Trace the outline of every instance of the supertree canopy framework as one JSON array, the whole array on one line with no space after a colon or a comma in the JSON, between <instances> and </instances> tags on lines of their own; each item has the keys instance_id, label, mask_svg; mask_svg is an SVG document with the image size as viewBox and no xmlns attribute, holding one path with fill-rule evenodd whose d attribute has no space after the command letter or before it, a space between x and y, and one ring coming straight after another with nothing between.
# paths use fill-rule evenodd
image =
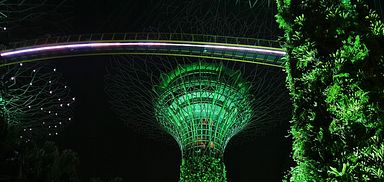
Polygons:
<instances>
[{"instance_id":1,"label":"supertree canopy framework","mask_svg":"<svg viewBox=\"0 0 384 182\"><path fill-rule=\"evenodd\" d=\"M269 0L249 0L201 0L197 1L183 0L174 1L162 0L143 0L146 11L137 11L137 9L144 8L133 1L122 1L112 13L106 21L104 26L107 31L121 31L168 32L216 35L244 37L271 39L276 39L279 34L279 30L274 17L276 13L276 3ZM127 14L136 18L127 22Z\"/></svg>"},{"instance_id":2,"label":"supertree canopy framework","mask_svg":"<svg viewBox=\"0 0 384 182\"><path fill-rule=\"evenodd\" d=\"M200 63L182 66L162 77L162 82L156 87L155 91L158 96L155 102L155 111L157 119L167 132L171 134L176 140L182 152L183 157L180 180L183 181L193 181L197 179L205 181L225 181L225 169L222 157L226 146L231 137L233 136L251 122L253 111L251 106L252 98L250 92L250 86L242 77L240 71L236 71L228 69L221 65L198 62Z\"/></svg>"},{"instance_id":3,"label":"supertree canopy framework","mask_svg":"<svg viewBox=\"0 0 384 182\"><path fill-rule=\"evenodd\" d=\"M237 4L242 3L248 4L250 8L258 7L259 6L263 6L267 5L267 7L269 7L276 2L273 0L235 0L236 5Z\"/></svg>"},{"instance_id":4,"label":"supertree canopy framework","mask_svg":"<svg viewBox=\"0 0 384 182\"><path fill-rule=\"evenodd\" d=\"M106 80L106 91L110 98L112 107L116 114L132 128L151 138L177 142L181 150L182 160L180 170L180 181L226 181L226 172L223 158L227 144L242 142L252 137L265 133L275 126L287 121L289 117L289 98L284 83L284 75L280 70L260 65L211 60L194 60L186 58L143 56L134 56L130 57L116 57L109 68Z\"/></svg>"},{"instance_id":5,"label":"supertree canopy framework","mask_svg":"<svg viewBox=\"0 0 384 182\"><path fill-rule=\"evenodd\" d=\"M14 66L9 66L0 68L2 73L0 80L0 117L3 122L8 128L17 129L20 141L28 141L34 139L58 135L60 131L66 124L72 120L72 112L71 107L76 98L70 96L70 90L68 86L64 84L61 74L57 72L56 68L50 68L49 66L35 65L25 65L22 64Z\"/></svg>"},{"instance_id":6,"label":"supertree canopy framework","mask_svg":"<svg viewBox=\"0 0 384 182\"><path fill-rule=\"evenodd\" d=\"M33 38L44 35L62 33L68 32L71 28L71 22L73 17L71 8L72 6L73 0L0 0L0 27L3 34L7 33L9 35L0 35L3 36L10 36L11 40L18 39Z\"/></svg>"}]
</instances>

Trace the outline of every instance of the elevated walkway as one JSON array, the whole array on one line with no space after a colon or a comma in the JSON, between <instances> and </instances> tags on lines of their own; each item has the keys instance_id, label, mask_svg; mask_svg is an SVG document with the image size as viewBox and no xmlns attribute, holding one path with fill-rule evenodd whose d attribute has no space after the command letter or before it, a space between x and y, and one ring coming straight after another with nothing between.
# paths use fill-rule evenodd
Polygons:
<instances>
[{"instance_id":1,"label":"elevated walkway","mask_svg":"<svg viewBox=\"0 0 384 182\"><path fill-rule=\"evenodd\" d=\"M98 34L70 35L64 36L60 36L15 42L10 43L6 50L0 51L0 67L13 64L59 58L82 56L109 55L147 55L170 56L180 56L202 58L225 60L260 64L278 67L282 67L284 61L280 58L286 54L282 49L278 41L258 39L234 37L194 34L168 33L102 33Z\"/></svg>"}]
</instances>

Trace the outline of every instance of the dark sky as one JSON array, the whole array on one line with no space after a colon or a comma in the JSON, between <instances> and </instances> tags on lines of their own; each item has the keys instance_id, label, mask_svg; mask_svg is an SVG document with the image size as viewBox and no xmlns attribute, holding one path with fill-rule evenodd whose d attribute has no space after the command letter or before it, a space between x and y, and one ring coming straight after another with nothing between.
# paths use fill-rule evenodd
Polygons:
<instances>
[{"instance_id":1,"label":"dark sky","mask_svg":"<svg viewBox=\"0 0 384 182\"><path fill-rule=\"evenodd\" d=\"M149 139L127 127L115 115L110 108L110 104L104 90L104 79L108 57L86 57L62 59L52 61L56 66L58 71L62 72L72 90L72 95L77 98L74 110L74 119L57 140L58 144L64 148L69 148L79 153L81 163L79 171L84 182L93 176L108 179L119 176L126 181L177 181L179 176L179 167L181 160L180 151L176 143L166 144L162 142ZM101 0L84 0L80 1L73 1L73 17L71 21L72 29L68 34L79 33L104 32L138 32L147 31L200 33L276 39L278 35L277 27L273 19L274 12L268 7L251 10L244 5L234 5L234 0L229 3L211 3L219 0L201 0L191 4L194 1L179 0L171 1L161 0L121 1ZM288 120L263 136L259 136L245 142L241 145L233 145L229 143L225 152L225 158L228 180L237 182L256 181L281 181L283 174L289 167L290 140L284 137L287 133Z\"/></svg>"},{"instance_id":2,"label":"dark sky","mask_svg":"<svg viewBox=\"0 0 384 182\"><path fill-rule=\"evenodd\" d=\"M145 138L144 134L140 134L125 126L110 109L110 104L104 90L105 86L104 79L108 57L83 57L79 58L60 59L53 62L62 73L72 89L72 94L78 99L74 111L74 120L57 140L59 145L64 148L70 148L79 153L81 163L80 172L83 182L94 176L109 179L120 175L125 181L177 181L179 176L179 167L181 160L180 151L176 143L170 144ZM157 0L129 1L123 0L117 1L103 0L81 0L74 3L73 28L73 33L110 32L136 32L152 30L165 32L170 31L177 32L183 30L189 33L200 33L265 38L277 38L279 33L274 22L267 19L273 19L273 12L256 16L249 10L243 10L245 6L229 6L215 15L222 16L228 15L228 19L220 22L218 17L206 16L204 12L211 11L216 8L205 0L197 1L193 11L189 12L184 0L176 1ZM290 139L286 138L288 126L288 120L262 136L258 136L240 145L229 143L224 155L227 171L228 181L241 182L266 181L281 181L283 174L289 167L291 160L289 156L291 145ZM199 18L211 24L215 22L224 25L219 28L212 27L208 28L198 27L205 24L194 22ZM248 22L249 27L241 27L235 26L230 22L237 18ZM252 27L255 18L265 22L259 22L266 28ZM225 29L232 26L233 30ZM187 13L193 14L188 18ZM231 14L228 10L235 12ZM174 27L183 27L178 29Z\"/></svg>"}]
</instances>

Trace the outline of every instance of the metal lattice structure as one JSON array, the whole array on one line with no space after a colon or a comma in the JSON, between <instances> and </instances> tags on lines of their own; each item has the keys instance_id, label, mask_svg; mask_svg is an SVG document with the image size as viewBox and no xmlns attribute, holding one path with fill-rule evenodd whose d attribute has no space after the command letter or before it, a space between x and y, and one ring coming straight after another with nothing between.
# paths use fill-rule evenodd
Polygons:
<instances>
[{"instance_id":1,"label":"metal lattice structure","mask_svg":"<svg viewBox=\"0 0 384 182\"><path fill-rule=\"evenodd\" d=\"M0 75L0 115L7 126L16 128L19 132L19 136L22 141L30 141L31 139L48 137L57 135L66 124L72 120L72 112L71 108L75 98L70 96L70 90L68 86L64 84L61 74L57 72L56 68L50 68L49 66L33 65L32 64L26 65L21 64L1 68L2 75Z\"/></svg>"},{"instance_id":2,"label":"metal lattice structure","mask_svg":"<svg viewBox=\"0 0 384 182\"><path fill-rule=\"evenodd\" d=\"M237 4L242 4L240 3L247 4L248 4L250 8L264 7L268 7L275 6L276 2L273 0L235 0L236 5Z\"/></svg>"},{"instance_id":3,"label":"metal lattice structure","mask_svg":"<svg viewBox=\"0 0 384 182\"><path fill-rule=\"evenodd\" d=\"M274 15L276 12L276 8L260 3L256 3L258 5L250 8L248 3L234 3L233 1L207 0L202 0L200 1L182 1L172 4L168 4L168 9L172 9L166 13L170 17L164 24L163 22L165 31L174 32L182 32L206 34L234 36L242 36L255 38L272 39L276 40L279 33L277 24L274 19Z\"/></svg>"},{"instance_id":4,"label":"metal lattice structure","mask_svg":"<svg viewBox=\"0 0 384 182\"><path fill-rule=\"evenodd\" d=\"M168 133L172 135L179 145L182 152L183 156L208 155L222 157L226 146L230 139L250 123L253 116L252 103L252 96L250 92L250 85L242 77L240 71L235 71L226 68L222 65L211 64L199 62L194 64L182 66L166 74L161 76L162 82L155 88L155 92L158 96L154 103L155 108L156 118Z\"/></svg>"},{"instance_id":5,"label":"metal lattice structure","mask_svg":"<svg viewBox=\"0 0 384 182\"><path fill-rule=\"evenodd\" d=\"M276 40L280 33L274 17L276 13L276 3L269 3L265 0L262 0L250 2L241 0L238 1L234 0L202 0L198 1L182 0L175 1L161 0L148 0L143 2L146 6L144 11L137 11L138 8L144 8L131 1L120 2L119 6L111 12L105 22L103 31L141 32L163 32L201 34L248 37L251 38L271 39ZM127 22L127 14L136 18Z\"/></svg>"},{"instance_id":6,"label":"metal lattice structure","mask_svg":"<svg viewBox=\"0 0 384 182\"><path fill-rule=\"evenodd\" d=\"M72 29L71 26L71 22L73 17L72 0L0 0L0 26L3 32L7 33L10 40L17 40L39 36L43 35L48 36L53 33L62 33L67 32Z\"/></svg>"}]
</instances>

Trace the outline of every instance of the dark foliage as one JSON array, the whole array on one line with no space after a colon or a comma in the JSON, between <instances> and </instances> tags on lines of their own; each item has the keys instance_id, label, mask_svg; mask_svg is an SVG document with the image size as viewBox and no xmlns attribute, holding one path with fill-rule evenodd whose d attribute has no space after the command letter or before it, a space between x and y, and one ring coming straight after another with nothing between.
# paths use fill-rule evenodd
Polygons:
<instances>
[{"instance_id":1,"label":"dark foliage","mask_svg":"<svg viewBox=\"0 0 384 182\"><path fill-rule=\"evenodd\" d=\"M284 37L287 63L286 70L288 75L287 80L294 106L291 131L293 139L293 158L297 165L291 169L286 178L292 181L384 181L383 165L384 161L384 85L384 60L383 56L384 26L377 13L369 9L362 0L278 0L278 10L277 21L285 32Z\"/></svg>"}]
</instances>

